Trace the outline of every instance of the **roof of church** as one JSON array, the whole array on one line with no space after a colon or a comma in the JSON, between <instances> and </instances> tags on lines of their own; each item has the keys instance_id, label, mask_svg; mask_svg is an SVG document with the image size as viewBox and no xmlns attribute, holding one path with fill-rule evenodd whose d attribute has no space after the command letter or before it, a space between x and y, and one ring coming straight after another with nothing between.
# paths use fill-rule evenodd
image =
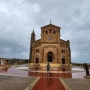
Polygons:
<instances>
[{"instance_id":1,"label":"roof of church","mask_svg":"<svg viewBox=\"0 0 90 90\"><path fill-rule=\"evenodd\" d=\"M44 27L52 26L56 27L61 28L61 27L55 25L50 23L51 24L46 25L40 28L46 28Z\"/></svg>"}]
</instances>

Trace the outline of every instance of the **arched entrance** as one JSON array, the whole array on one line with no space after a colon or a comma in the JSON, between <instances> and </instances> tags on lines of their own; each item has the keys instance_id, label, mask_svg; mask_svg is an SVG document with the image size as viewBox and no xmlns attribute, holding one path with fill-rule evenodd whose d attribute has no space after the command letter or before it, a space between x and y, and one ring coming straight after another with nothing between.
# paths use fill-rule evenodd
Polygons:
<instances>
[{"instance_id":1,"label":"arched entrance","mask_svg":"<svg viewBox=\"0 0 90 90\"><path fill-rule=\"evenodd\" d=\"M47 56L48 62L52 62L53 60L53 54L50 50L47 54Z\"/></svg>"}]
</instances>

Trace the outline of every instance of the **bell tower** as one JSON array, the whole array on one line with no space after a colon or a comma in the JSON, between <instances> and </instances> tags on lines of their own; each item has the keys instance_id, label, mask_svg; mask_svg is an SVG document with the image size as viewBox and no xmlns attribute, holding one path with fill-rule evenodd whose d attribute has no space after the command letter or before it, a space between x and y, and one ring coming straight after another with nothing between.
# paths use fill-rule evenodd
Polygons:
<instances>
[{"instance_id":1,"label":"bell tower","mask_svg":"<svg viewBox=\"0 0 90 90\"><path fill-rule=\"evenodd\" d=\"M33 48L32 43L35 42L35 35L34 28L32 34L31 32L31 36L30 47L30 51L29 58L29 62L31 62L32 58L32 54Z\"/></svg>"},{"instance_id":2,"label":"bell tower","mask_svg":"<svg viewBox=\"0 0 90 90\"><path fill-rule=\"evenodd\" d=\"M41 27L41 41L44 42L52 43L53 42L59 42L60 40L60 30L61 28L52 24L51 25L51 21L50 24L43 27Z\"/></svg>"},{"instance_id":3,"label":"bell tower","mask_svg":"<svg viewBox=\"0 0 90 90\"><path fill-rule=\"evenodd\" d=\"M33 32L31 34L31 42L34 42L35 40L35 33L33 28Z\"/></svg>"}]
</instances>

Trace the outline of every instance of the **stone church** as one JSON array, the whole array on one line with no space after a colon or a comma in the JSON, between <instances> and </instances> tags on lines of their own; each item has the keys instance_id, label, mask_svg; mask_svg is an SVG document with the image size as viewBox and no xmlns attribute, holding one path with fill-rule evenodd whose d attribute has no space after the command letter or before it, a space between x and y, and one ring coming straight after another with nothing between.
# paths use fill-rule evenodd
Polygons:
<instances>
[{"instance_id":1,"label":"stone church","mask_svg":"<svg viewBox=\"0 0 90 90\"><path fill-rule=\"evenodd\" d=\"M41 27L41 38L37 40L35 38L35 33L33 29L33 32L31 34L30 49L29 61L32 63L49 63L47 62L54 64L69 65L71 62L71 55L70 44L69 40L66 41L60 38L60 33L61 27L54 25L50 23L51 24L49 24L45 26Z\"/></svg>"}]
</instances>

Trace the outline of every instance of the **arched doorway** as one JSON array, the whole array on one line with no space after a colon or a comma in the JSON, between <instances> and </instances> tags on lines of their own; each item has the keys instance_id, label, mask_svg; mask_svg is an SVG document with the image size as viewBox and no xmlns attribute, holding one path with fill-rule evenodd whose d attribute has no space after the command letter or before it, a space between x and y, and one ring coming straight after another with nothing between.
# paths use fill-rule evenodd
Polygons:
<instances>
[{"instance_id":1,"label":"arched doorway","mask_svg":"<svg viewBox=\"0 0 90 90\"><path fill-rule=\"evenodd\" d=\"M65 64L65 58L62 58L62 64Z\"/></svg>"},{"instance_id":2,"label":"arched doorway","mask_svg":"<svg viewBox=\"0 0 90 90\"><path fill-rule=\"evenodd\" d=\"M48 62L52 62L53 60L53 54L50 50L47 54L47 56Z\"/></svg>"}]
</instances>

